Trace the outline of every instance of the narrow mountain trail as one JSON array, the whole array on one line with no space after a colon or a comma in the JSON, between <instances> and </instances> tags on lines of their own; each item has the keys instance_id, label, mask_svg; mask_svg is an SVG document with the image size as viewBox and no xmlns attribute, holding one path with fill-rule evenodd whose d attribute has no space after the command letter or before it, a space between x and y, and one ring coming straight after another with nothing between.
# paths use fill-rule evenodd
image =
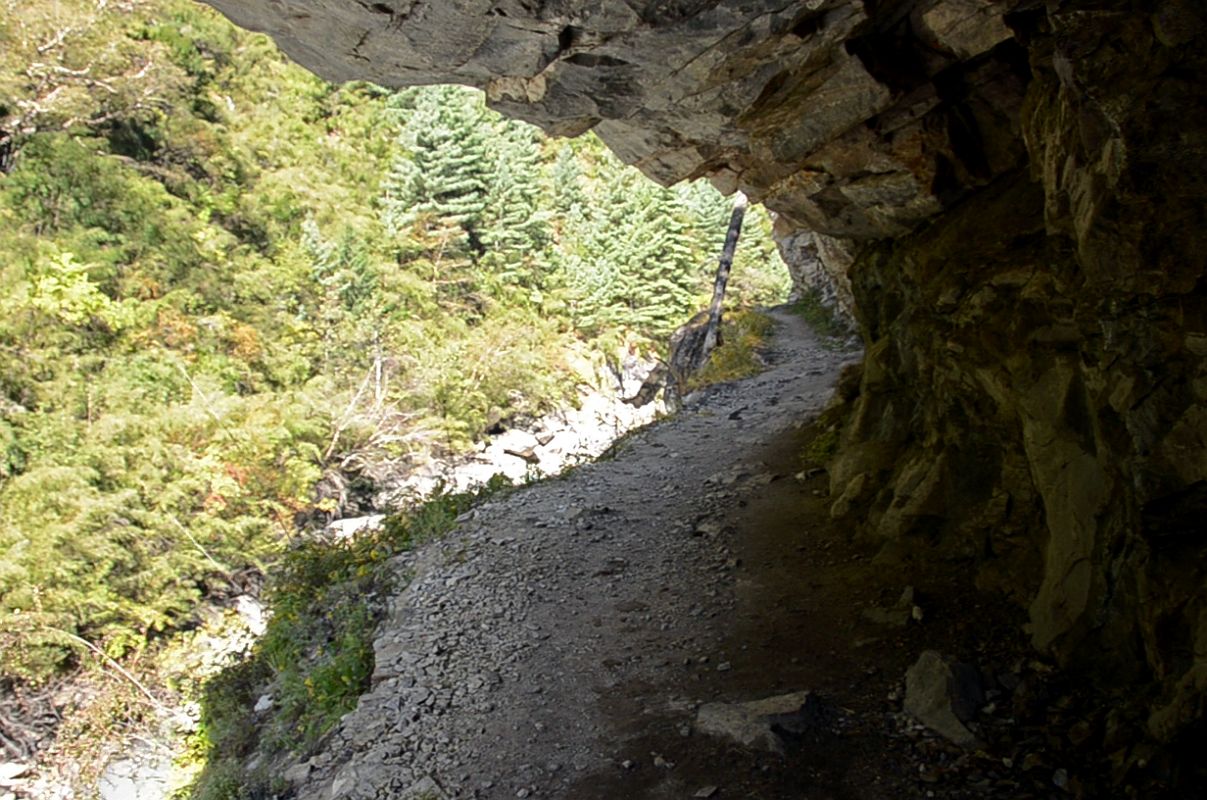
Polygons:
<instances>
[{"instance_id":1,"label":"narrow mountain trail","mask_svg":"<svg viewBox=\"0 0 1207 800\"><path fill-rule=\"evenodd\" d=\"M481 506L452 534L399 565L414 576L378 635L374 686L314 762L299 796L310 798L419 796L588 797L591 785L632 778L644 785L661 776L683 796L676 768L654 767L651 754L627 745L663 728L690 726L694 703L716 699L717 686L746 680L731 669L747 645L727 642L731 627L751 600L728 514L773 481L795 481L791 475L774 474L761 458L825 405L841 365L853 355L824 348L799 317L780 310L768 370L749 380L713 388L674 417L631 437L616 456Z\"/></svg>"},{"instance_id":2,"label":"narrow mountain trail","mask_svg":"<svg viewBox=\"0 0 1207 800\"><path fill-rule=\"evenodd\" d=\"M860 616L860 609L894 601L903 587L829 522L825 475L798 474L807 424L826 404L841 369L859 354L824 346L796 314L775 310L776 329L763 374L699 393L678 415L629 437L614 456L479 506L451 535L398 561L399 570L412 578L377 635L374 685L312 760L287 772L299 798L573 798L885 798L919 796L917 753L886 699L918 650L909 632L874 627ZM733 718L733 704L804 691L782 718L778 733L751 734L745 744L714 732L703 716Z\"/></svg>"}]
</instances>

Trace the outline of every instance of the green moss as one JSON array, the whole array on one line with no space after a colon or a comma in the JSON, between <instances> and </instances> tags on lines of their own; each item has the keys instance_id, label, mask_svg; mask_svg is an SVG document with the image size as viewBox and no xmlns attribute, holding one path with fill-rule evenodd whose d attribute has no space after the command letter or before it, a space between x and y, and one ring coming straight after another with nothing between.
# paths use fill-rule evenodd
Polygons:
<instances>
[{"instance_id":1,"label":"green moss","mask_svg":"<svg viewBox=\"0 0 1207 800\"><path fill-rule=\"evenodd\" d=\"M835 428L829 428L822 431L807 444L802 455L803 461L807 464L827 464L837 452L839 437L839 431Z\"/></svg>"}]
</instances>

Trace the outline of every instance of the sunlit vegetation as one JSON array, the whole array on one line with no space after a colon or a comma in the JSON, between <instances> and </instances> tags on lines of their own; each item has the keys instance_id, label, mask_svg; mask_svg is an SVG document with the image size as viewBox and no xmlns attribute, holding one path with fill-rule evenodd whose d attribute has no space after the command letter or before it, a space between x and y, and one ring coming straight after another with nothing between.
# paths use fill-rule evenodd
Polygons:
<instances>
[{"instance_id":1,"label":"sunlit vegetation","mask_svg":"<svg viewBox=\"0 0 1207 800\"><path fill-rule=\"evenodd\" d=\"M728 215L728 202L703 183L662 189L620 164L594 138L558 142L485 109L480 93L450 86L393 92L368 84L329 85L287 62L267 38L238 31L214 13L186 0L0 2L0 129L14 136L14 168L0 180L0 681L36 687L96 658L129 659L192 623L198 601L226 590L233 575L276 567L291 576L307 562L291 547L301 521L339 512L338 502L315 493L316 482L331 473L370 481L419 452L468 449L492 420L554 407L574 392L564 354L633 333L656 343L701 305ZM739 250L731 295L744 304L779 300L788 281L769 239L769 221L756 213ZM327 718L289 734L309 739ZM369 625L351 615L338 625Z\"/></svg>"},{"instance_id":2,"label":"sunlit vegetation","mask_svg":"<svg viewBox=\"0 0 1207 800\"><path fill-rule=\"evenodd\" d=\"M752 309L744 309L725 317L721 330L723 346L712 351L701 369L687 378L688 391L699 389L709 385L737 380L757 373L763 368L763 362L760 354L774 328L774 321L765 314Z\"/></svg>"}]
</instances>

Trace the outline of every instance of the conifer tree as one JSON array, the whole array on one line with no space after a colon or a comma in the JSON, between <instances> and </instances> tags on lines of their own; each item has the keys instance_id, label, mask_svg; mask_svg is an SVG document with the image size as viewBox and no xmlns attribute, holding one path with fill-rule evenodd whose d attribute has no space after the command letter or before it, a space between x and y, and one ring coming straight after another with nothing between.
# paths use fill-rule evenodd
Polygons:
<instances>
[{"instance_id":1,"label":"conifer tree","mask_svg":"<svg viewBox=\"0 0 1207 800\"><path fill-rule=\"evenodd\" d=\"M663 334L685 321L695 304L701 281L700 254L692 236L691 217L674 192L658 187L640 177L635 170L625 169L609 175L605 198L594 216L580 257L568 263L569 277L580 322L588 327L617 324Z\"/></svg>"},{"instance_id":2,"label":"conifer tree","mask_svg":"<svg viewBox=\"0 0 1207 800\"><path fill-rule=\"evenodd\" d=\"M352 229L346 227L338 240L332 241L325 238L314 220L310 219L302 225L302 245L312 264L311 276L317 290L315 319L323 344L324 369L335 371L331 364L341 361L355 367L363 360L363 348L366 342L375 339L375 332L380 322L383 300L376 291L379 283L378 274L364 243Z\"/></svg>"},{"instance_id":3,"label":"conifer tree","mask_svg":"<svg viewBox=\"0 0 1207 800\"><path fill-rule=\"evenodd\" d=\"M687 215L672 191L649 184L649 190L638 195L634 216L639 222L629 265L633 278L628 300L633 322L639 326L662 332L668 331L681 324L692 311L699 288L699 272Z\"/></svg>"},{"instance_id":4,"label":"conifer tree","mask_svg":"<svg viewBox=\"0 0 1207 800\"><path fill-rule=\"evenodd\" d=\"M549 285L550 260L546 251L551 241L550 216L542 207L540 179L541 155L531 127L522 123L503 122L495 129L494 146L494 165L487 206L488 228L484 240L487 250L483 264L501 282L531 289L543 288Z\"/></svg>"},{"instance_id":5,"label":"conifer tree","mask_svg":"<svg viewBox=\"0 0 1207 800\"><path fill-rule=\"evenodd\" d=\"M521 232L524 240L542 242L548 235L544 229L548 221L548 214L541 209L541 152L535 136L536 130L527 124L513 121L503 121L493 132L494 173L490 188L490 202L495 205L492 214L496 227L506 227L509 232Z\"/></svg>"},{"instance_id":6,"label":"conifer tree","mask_svg":"<svg viewBox=\"0 0 1207 800\"><path fill-rule=\"evenodd\" d=\"M559 149L551 171L552 202L555 209L563 215L569 215L573 209L580 208L586 204L587 198L582 186L582 172L577 154L569 143L564 143Z\"/></svg>"},{"instance_id":7,"label":"conifer tree","mask_svg":"<svg viewBox=\"0 0 1207 800\"><path fill-rule=\"evenodd\" d=\"M394 239L401 239L408 229L415 225L417 218L415 207L420 191L420 177L418 168L409 152L399 152L392 160L388 173L383 177L382 184L383 195L380 199L380 221L387 235Z\"/></svg>"},{"instance_id":8,"label":"conifer tree","mask_svg":"<svg viewBox=\"0 0 1207 800\"><path fill-rule=\"evenodd\" d=\"M480 254L484 251L483 225L490 185L491 158L482 102L479 96L461 87L443 86L419 93L416 107L401 131L400 142L407 152L397 158L384 183L387 193L383 203L383 223L387 230L397 232L415 224L442 248L465 254Z\"/></svg>"}]
</instances>

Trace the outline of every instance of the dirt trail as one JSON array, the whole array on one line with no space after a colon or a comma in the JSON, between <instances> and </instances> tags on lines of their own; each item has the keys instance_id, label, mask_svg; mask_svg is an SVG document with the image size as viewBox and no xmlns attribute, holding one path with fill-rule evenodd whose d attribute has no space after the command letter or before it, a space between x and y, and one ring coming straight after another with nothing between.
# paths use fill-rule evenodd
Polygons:
<instances>
[{"instance_id":1,"label":"dirt trail","mask_svg":"<svg viewBox=\"0 0 1207 800\"><path fill-rule=\"evenodd\" d=\"M630 437L616 456L481 506L449 537L398 563L414 580L398 597L376 643L375 685L307 767L291 771L301 798L646 798L890 798L927 796L917 749L888 696L921 646L916 628L886 631L861 618L862 608L892 603L903 587L900 576L877 565L829 520L825 475L798 476L807 423L826 403L841 367L858 355L823 346L798 316L776 310L777 329L763 374L695 396L677 416ZM703 733L696 717L702 703L738 703L808 689L821 701L814 719L794 732L791 720L774 740L778 752ZM957 633L940 619L926 634L950 645ZM986 795L980 788L961 786L943 797Z\"/></svg>"},{"instance_id":2,"label":"dirt trail","mask_svg":"<svg viewBox=\"0 0 1207 800\"><path fill-rule=\"evenodd\" d=\"M615 457L480 507L456 532L401 566L415 575L378 637L375 685L312 764L299 795L313 798L422 796L545 797L685 796L712 784L731 797L746 778L733 774L728 743L691 734L692 717L699 702L773 694L782 689L813 688L768 668L796 658L774 641L779 616L804 611L763 596L774 590L782 564L774 546L764 559L747 510L781 484L795 496L807 491L792 475L798 427L822 408L841 367L856 356L824 347L797 316L778 310L768 370L749 380L714 388L691 401L679 415L632 437ZM666 751L655 767L654 744ZM693 763L666 767L677 757Z\"/></svg>"}]
</instances>

